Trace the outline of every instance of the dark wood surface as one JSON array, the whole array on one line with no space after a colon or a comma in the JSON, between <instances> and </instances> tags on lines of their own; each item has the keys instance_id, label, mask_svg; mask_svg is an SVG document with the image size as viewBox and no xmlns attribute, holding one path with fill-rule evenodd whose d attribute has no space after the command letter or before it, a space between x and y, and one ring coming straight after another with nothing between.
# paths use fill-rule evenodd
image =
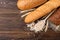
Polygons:
<instances>
[{"instance_id":1,"label":"dark wood surface","mask_svg":"<svg viewBox=\"0 0 60 40\"><path fill-rule=\"evenodd\" d=\"M24 23L22 18L20 17L21 15L18 10L15 10L15 11L8 9L10 10L6 9L0 9L0 40L60 40L60 32L55 32L52 30L48 30L47 32L35 33L30 31L29 28L27 28L25 23ZM2 10L2 11L1 12L1 10Z\"/></svg>"},{"instance_id":2,"label":"dark wood surface","mask_svg":"<svg viewBox=\"0 0 60 40\"><path fill-rule=\"evenodd\" d=\"M0 5L0 40L60 40L60 32L55 32L53 30L50 29L50 30L47 31L47 32L35 33L30 31L29 28L26 27L26 24L23 21L23 19L20 16L22 15L19 12L18 10L15 10L17 8L15 7L16 5L13 6L11 5L12 7L8 6L6 7L6 9L4 9L4 7L1 8L1 5ZM4 0L4 1L10 1L10 2L14 2L14 0ZM17 2L17 0L15 0L15 2ZM8 9L10 7L10 9ZM0 1L1 2L1 0ZM2 8L3 8L3 9Z\"/></svg>"}]
</instances>

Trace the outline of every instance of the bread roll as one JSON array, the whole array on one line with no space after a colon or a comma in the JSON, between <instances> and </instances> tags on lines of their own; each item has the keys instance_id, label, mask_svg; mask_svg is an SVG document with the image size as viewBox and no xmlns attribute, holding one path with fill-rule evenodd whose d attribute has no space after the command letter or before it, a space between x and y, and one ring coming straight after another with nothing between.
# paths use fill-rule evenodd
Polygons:
<instances>
[{"instance_id":1,"label":"bread roll","mask_svg":"<svg viewBox=\"0 0 60 40\"><path fill-rule=\"evenodd\" d=\"M18 0L17 5L18 8L22 10L25 10L30 9L42 4L48 0Z\"/></svg>"},{"instance_id":2,"label":"bread roll","mask_svg":"<svg viewBox=\"0 0 60 40\"><path fill-rule=\"evenodd\" d=\"M60 0L52 0L54 1L49 1L41 6L39 7L35 10L31 12L29 12L24 21L26 22L24 23L30 23L46 15L50 13L48 12L50 12L54 9L60 6Z\"/></svg>"}]
</instances>

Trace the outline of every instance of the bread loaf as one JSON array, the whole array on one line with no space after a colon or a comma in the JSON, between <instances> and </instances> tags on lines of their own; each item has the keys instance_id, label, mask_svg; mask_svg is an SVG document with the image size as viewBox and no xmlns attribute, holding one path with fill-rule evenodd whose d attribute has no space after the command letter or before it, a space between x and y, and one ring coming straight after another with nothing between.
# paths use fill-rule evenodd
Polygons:
<instances>
[{"instance_id":1,"label":"bread loaf","mask_svg":"<svg viewBox=\"0 0 60 40\"><path fill-rule=\"evenodd\" d=\"M30 9L42 4L48 0L18 0L17 5L18 8L22 10L25 10Z\"/></svg>"},{"instance_id":2,"label":"bread loaf","mask_svg":"<svg viewBox=\"0 0 60 40\"><path fill-rule=\"evenodd\" d=\"M60 0L51 0L49 1L36 9L35 11L29 12L29 13L26 17L24 21L26 22L24 23L30 23L46 15L50 13L48 12L50 12L54 9L60 6Z\"/></svg>"}]
</instances>

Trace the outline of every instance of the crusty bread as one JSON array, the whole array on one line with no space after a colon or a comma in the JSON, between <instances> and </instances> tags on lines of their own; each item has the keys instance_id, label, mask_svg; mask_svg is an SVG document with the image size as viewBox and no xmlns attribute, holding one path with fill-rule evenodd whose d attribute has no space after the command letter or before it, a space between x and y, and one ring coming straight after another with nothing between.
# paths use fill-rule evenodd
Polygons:
<instances>
[{"instance_id":1,"label":"crusty bread","mask_svg":"<svg viewBox=\"0 0 60 40\"><path fill-rule=\"evenodd\" d=\"M26 17L24 21L26 22L24 23L30 23L46 15L50 13L48 12L50 12L54 9L60 6L59 2L60 4L60 0L56 0L54 1L49 1L36 9L35 11L29 12L29 13Z\"/></svg>"},{"instance_id":2,"label":"crusty bread","mask_svg":"<svg viewBox=\"0 0 60 40\"><path fill-rule=\"evenodd\" d=\"M17 5L18 8L22 10L25 10L30 9L42 4L48 0L18 0Z\"/></svg>"}]
</instances>

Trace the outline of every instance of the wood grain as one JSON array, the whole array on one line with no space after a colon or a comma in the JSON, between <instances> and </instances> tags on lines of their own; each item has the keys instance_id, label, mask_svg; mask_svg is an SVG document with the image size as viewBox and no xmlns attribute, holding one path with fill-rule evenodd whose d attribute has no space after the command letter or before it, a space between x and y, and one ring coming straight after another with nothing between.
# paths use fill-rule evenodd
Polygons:
<instances>
[{"instance_id":1,"label":"wood grain","mask_svg":"<svg viewBox=\"0 0 60 40\"><path fill-rule=\"evenodd\" d=\"M50 29L50 30L48 30L47 32L40 32L40 33L35 33L29 30L29 28L26 27L26 24L23 22L23 19L20 16L22 16L20 15L19 10L16 9L14 6L15 9L12 9L12 8L4 8L2 9L2 8L0 8L0 40L60 40L60 32L54 32L53 30ZM9 0L13 2L14 0ZM15 0L16 3L16 0ZM0 0L1 1L1 0ZM5 1L6 1L6 0ZM16 9L16 10L15 9Z\"/></svg>"},{"instance_id":2,"label":"wood grain","mask_svg":"<svg viewBox=\"0 0 60 40\"><path fill-rule=\"evenodd\" d=\"M29 28L27 28L25 23L24 23L22 18L19 16L21 16L19 12L17 9L18 12L14 11L15 12L17 13L12 13L14 12L10 13L12 12L5 13L1 11L0 12L2 12L2 14L0 14L0 40L59 40L60 38L60 32L54 32L53 30L49 30L46 32L39 33L35 33L30 31ZM5 12L7 12L6 10ZM9 11L10 11L10 10L9 9Z\"/></svg>"}]
</instances>

